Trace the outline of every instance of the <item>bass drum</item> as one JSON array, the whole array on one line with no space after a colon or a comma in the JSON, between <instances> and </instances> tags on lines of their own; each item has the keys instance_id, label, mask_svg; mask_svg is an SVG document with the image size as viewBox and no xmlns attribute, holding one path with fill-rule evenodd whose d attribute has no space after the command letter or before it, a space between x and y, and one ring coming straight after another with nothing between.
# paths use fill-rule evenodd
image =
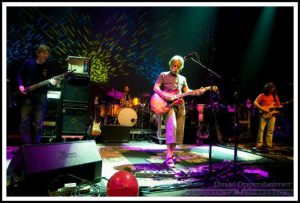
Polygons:
<instances>
[{"instance_id":1,"label":"bass drum","mask_svg":"<svg viewBox=\"0 0 300 203\"><path fill-rule=\"evenodd\" d=\"M118 121L120 125L125 126L134 126L136 124L137 120L137 114L135 110L131 108L121 108L118 112Z\"/></svg>"}]
</instances>

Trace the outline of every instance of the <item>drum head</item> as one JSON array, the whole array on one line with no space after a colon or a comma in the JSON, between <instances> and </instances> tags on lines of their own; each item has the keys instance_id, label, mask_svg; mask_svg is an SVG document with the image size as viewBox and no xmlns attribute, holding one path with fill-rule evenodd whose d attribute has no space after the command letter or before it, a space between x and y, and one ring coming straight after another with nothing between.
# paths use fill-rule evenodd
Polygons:
<instances>
[{"instance_id":1,"label":"drum head","mask_svg":"<svg viewBox=\"0 0 300 203\"><path fill-rule=\"evenodd\" d=\"M120 125L127 126L134 126L136 124L137 120L137 114L135 110L131 108L122 108L118 113L118 121Z\"/></svg>"}]
</instances>

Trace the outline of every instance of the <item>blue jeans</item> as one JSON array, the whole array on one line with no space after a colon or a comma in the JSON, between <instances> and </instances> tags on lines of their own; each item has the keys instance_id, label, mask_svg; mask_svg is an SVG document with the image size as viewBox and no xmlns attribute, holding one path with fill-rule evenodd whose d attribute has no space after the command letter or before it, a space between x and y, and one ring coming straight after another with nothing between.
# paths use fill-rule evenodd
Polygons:
<instances>
[{"instance_id":1,"label":"blue jeans","mask_svg":"<svg viewBox=\"0 0 300 203\"><path fill-rule=\"evenodd\" d=\"M47 95L45 94L42 94L38 95L31 95L26 98L23 102L21 109L21 117L20 128L21 140L22 144L39 144L41 140L42 135L42 131L44 116L46 111L47 101Z\"/></svg>"}]
</instances>

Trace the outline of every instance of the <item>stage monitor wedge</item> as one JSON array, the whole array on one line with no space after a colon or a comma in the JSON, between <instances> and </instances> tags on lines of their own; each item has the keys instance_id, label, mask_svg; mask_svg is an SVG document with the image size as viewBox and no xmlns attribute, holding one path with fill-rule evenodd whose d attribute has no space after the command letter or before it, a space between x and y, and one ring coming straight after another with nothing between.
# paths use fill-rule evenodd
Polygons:
<instances>
[{"instance_id":1,"label":"stage monitor wedge","mask_svg":"<svg viewBox=\"0 0 300 203\"><path fill-rule=\"evenodd\" d=\"M91 181L97 178L101 178L102 160L97 146L94 140L88 140L84 141L67 142L43 144L25 145L22 148L22 152L24 164L24 170L26 175L25 182L26 187L23 195L29 196L36 195L47 196L50 191L55 191L59 188L64 187L64 184L69 183L75 183L78 185L86 180Z\"/></svg>"}]
</instances>

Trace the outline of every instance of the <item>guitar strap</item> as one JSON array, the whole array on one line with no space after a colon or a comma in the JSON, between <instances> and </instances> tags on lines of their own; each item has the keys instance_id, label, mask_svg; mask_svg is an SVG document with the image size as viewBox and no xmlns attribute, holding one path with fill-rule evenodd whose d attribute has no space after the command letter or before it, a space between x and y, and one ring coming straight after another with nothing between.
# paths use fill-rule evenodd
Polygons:
<instances>
[{"instance_id":1,"label":"guitar strap","mask_svg":"<svg viewBox=\"0 0 300 203\"><path fill-rule=\"evenodd\" d=\"M277 101L276 94L272 94L273 96L273 101L277 103L280 103Z\"/></svg>"}]
</instances>

